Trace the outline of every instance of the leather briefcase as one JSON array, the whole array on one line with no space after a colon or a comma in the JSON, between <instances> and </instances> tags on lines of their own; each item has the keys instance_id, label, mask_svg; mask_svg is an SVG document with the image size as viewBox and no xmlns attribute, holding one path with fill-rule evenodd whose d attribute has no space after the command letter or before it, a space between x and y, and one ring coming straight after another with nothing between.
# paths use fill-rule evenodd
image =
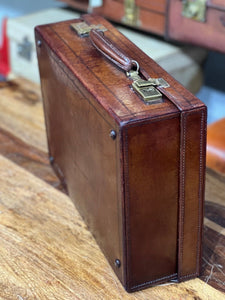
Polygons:
<instances>
[{"instance_id":1,"label":"leather briefcase","mask_svg":"<svg viewBox=\"0 0 225 300\"><path fill-rule=\"evenodd\" d=\"M84 11L90 10L111 20L117 22L162 36L169 40L173 40L190 43L218 51L225 52L225 1L223 0L136 0L107 0L97 1L98 7L92 6L93 0L60 0L67 3L71 6Z\"/></svg>"},{"instance_id":2,"label":"leather briefcase","mask_svg":"<svg viewBox=\"0 0 225 300\"><path fill-rule=\"evenodd\" d=\"M200 271L202 234L206 138L206 106L189 92L102 17L85 15L80 19L36 27L36 37L50 158L53 167L65 186L113 269L127 291L132 292L153 285L170 281L181 281L198 276Z\"/></svg>"}]
</instances>

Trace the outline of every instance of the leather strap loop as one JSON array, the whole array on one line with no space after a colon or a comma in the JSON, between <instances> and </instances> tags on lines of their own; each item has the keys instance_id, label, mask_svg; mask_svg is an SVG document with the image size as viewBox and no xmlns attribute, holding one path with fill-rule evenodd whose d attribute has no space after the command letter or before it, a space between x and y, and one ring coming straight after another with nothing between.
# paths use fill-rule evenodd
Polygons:
<instances>
[{"instance_id":1,"label":"leather strap loop","mask_svg":"<svg viewBox=\"0 0 225 300\"><path fill-rule=\"evenodd\" d=\"M132 69L133 65L133 60L120 51L110 40L105 37L103 32L95 29L90 30L90 39L95 48L100 52L108 59L111 61L120 68L128 72Z\"/></svg>"}]
</instances>

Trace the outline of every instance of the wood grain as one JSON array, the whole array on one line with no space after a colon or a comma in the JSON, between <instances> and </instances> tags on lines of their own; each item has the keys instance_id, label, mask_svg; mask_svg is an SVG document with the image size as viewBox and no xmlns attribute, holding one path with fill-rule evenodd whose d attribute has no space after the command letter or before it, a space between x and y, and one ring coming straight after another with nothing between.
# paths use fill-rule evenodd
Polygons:
<instances>
[{"instance_id":1,"label":"wood grain","mask_svg":"<svg viewBox=\"0 0 225 300\"><path fill-rule=\"evenodd\" d=\"M208 220L210 219L205 219L204 235L203 252L203 261L202 267L203 271L201 279L215 288L224 292L225 275L224 268L225 260L224 256L225 250L225 241L224 228L223 230L223 234L217 230L218 225L215 223Z\"/></svg>"},{"instance_id":2,"label":"wood grain","mask_svg":"<svg viewBox=\"0 0 225 300\"><path fill-rule=\"evenodd\" d=\"M6 131L0 128L0 154L1 154L17 164L30 172L53 186L58 189L63 190L63 188L58 178L55 174L51 166L50 166L48 157L47 153L42 151L37 148L30 145L26 143L17 137ZM43 139L44 141L45 136L44 134Z\"/></svg>"},{"instance_id":3,"label":"wood grain","mask_svg":"<svg viewBox=\"0 0 225 300\"><path fill-rule=\"evenodd\" d=\"M185 283L161 286L156 287L132 294L127 294L120 284L69 198L65 195L7 159L0 155L0 189L0 237L1 241L0 258L0 299L110 299L178 299L224 299L224 295L199 279L191 280Z\"/></svg>"},{"instance_id":4,"label":"wood grain","mask_svg":"<svg viewBox=\"0 0 225 300\"><path fill-rule=\"evenodd\" d=\"M207 170L206 177L205 211L203 249L203 256L202 275L200 278L211 285L224 292L225 292L225 274L224 270L225 266L225 202L225 176L214 171L208 168Z\"/></svg>"},{"instance_id":5,"label":"wood grain","mask_svg":"<svg viewBox=\"0 0 225 300\"><path fill-rule=\"evenodd\" d=\"M47 142L45 134L44 116L43 111L42 103L40 94L41 94L39 86L28 81L23 79L18 79L12 82L1 82L0 85L0 112L1 128L6 130L11 133L12 133L23 141L43 151L47 152Z\"/></svg>"},{"instance_id":6,"label":"wood grain","mask_svg":"<svg viewBox=\"0 0 225 300\"><path fill-rule=\"evenodd\" d=\"M225 175L220 174L213 170L209 168L207 168L206 179L206 201L210 201L218 204L225 205L225 191L224 187L225 181Z\"/></svg>"}]
</instances>

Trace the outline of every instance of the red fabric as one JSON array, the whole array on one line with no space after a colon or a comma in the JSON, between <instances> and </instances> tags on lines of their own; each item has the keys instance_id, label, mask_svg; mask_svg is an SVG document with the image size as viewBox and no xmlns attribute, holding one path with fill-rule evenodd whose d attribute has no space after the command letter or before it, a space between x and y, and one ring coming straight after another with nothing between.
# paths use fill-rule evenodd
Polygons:
<instances>
[{"instance_id":1,"label":"red fabric","mask_svg":"<svg viewBox=\"0 0 225 300\"><path fill-rule=\"evenodd\" d=\"M9 74L10 70L10 66L9 51L9 41L7 35L7 20L6 17L3 21L2 32L2 43L0 49L0 74L4 76L6 76Z\"/></svg>"}]
</instances>

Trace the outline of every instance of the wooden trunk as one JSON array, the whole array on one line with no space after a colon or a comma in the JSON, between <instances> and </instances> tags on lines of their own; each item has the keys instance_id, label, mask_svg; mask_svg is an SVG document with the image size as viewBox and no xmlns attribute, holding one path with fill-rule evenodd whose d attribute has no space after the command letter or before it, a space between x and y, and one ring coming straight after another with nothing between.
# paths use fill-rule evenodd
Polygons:
<instances>
[{"instance_id":1,"label":"wooden trunk","mask_svg":"<svg viewBox=\"0 0 225 300\"><path fill-rule=\"evenodd\" d=\"M212 0L208 1L204 0L146 0L103 0L101 7L89 7L89 3L88 0L61 0L64 2L77 9L84 11L92 11L109 19L109 20L124 24L132 27L163 36L167 39L174 40L197 45L222 52L225 52L225 41L224 37L225 31L225 4L224 0ZM203 12L201 18L198 17L200 11L204 11ZM197 3L204 3L203 6Z\"/></svg>"},{"instance_id":2,"label":"wooden trunk","mask_svg":"<svg viewBox=\"0 0 225 300\"><path fill-rule=\"evenodd\" d=\"M188 18L182 15L182 1L178 0L170 0L170 6L168 14L168 34L170 39L176 40L184 42L190 43L204 47L221 52L225 52L225 0L213 0L207 1L206 10L204 16L204 20L200 21L193 16L193 18Z\"/></svg>"},{"instance_id":3,"label":"wooden trunk","mask_svg":"<svg viewBox=\"0 0 225 300\"><path fill-rule=\"evenodd\" d=\"M118 277L126 289L131 292L153 285L173 280L180 281L198 276L200 272L203 210L205 161L206 123L206 106L196 98L132 43L101 17L88 15L80 19L36 27L36 38L49 148L50 160L56 172L68 190L68 192ZM141 77L146 83L148 78L164 78L170 87L157 86L163 98L157 103L147 104L132 87L132 80L114 64L108 60L95 48L87 35L79 36L71 27L71 23L76 25L81 22L90 26L102 24L107 30L104 35L120 48L126 55L139 63Z\"/></svg>"}]
</instances>

